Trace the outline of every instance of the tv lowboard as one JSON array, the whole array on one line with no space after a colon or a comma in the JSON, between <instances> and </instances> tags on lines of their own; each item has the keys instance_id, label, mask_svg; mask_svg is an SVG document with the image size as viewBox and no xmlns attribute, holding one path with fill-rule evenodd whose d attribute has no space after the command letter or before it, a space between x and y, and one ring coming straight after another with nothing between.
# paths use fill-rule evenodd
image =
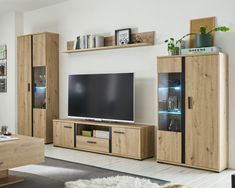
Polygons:
<instances>
[{"instance_id":1,"label":"tv lowboard","mask_svg":"<svg viewBox=\"0 0 235 188\"><path fill-rule=\"evenodd\" d=\"M154 125L143 125L137 124L101 122L92 121L75 119L57 119L53 121L53 134L54 146L56 146L74 149L99 153L118 156L136 159L142 160L148 158L153 157L154 153ZM89 131L98 130L105 131L109 132L109 137L107 138L94 137L94 135L90 137L82 134L82 130Z\"/></svg>"}]
</instances>

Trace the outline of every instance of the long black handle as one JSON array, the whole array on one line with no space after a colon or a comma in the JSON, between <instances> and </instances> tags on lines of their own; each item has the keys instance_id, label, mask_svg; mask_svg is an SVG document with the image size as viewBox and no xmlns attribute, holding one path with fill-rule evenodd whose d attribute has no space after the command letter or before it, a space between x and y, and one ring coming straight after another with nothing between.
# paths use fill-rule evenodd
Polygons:
<instances>
[{"instance_id":1,"label":"long black handle","mask_svg":"<svg viewBox=\"0 0 235 188\"><path fill-rule=\"evenodd\" d=\"M87 143L94 144L98 143L97 142L93 141L87 141Z\"/></svg>"},{"instance_id":2,"label":"long black handle","mask_svg":"<svg viewBox=\"0 0 235 188\"><path fill-rule=\"evenodd\" d=\"M28 83L28 92L30 92L30 83Z\"/></svg>"},{"instance_id":3,"label":"long black handle","mask_svg":"<svg viewBox=\"0 0 235 188\"><path fill-rule=\"evenodd\" d=\"M188 98L188 109L192 109L192 100L191 99L193 98L189 97Z\"/></svg>"},{"instance_id":4,"label":"long black handle","mask_svg":"<svg viewBox=\"0 0 235 188\"><path fill-rule=\"evenodd\" d=\"M114 131L114 133L121 134L126 134L124 132L118 131Z\"/></svg>"},{"instance_id":5,"label":"long black handle","mask_svg":"<svg viewBox=\"0 0 235 188\"><path fill-rule=\"evenodd\" d=\"M64 126L64 128L73 128L70 126Z\"/></svg>"}]
</instances>

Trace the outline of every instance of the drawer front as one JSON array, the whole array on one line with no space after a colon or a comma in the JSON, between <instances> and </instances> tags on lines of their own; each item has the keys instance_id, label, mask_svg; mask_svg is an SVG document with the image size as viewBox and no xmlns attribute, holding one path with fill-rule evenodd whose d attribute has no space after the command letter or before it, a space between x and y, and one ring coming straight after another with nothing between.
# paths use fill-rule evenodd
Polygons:
<instances>
[{"instance_id":1,"label":"drawer front","mask_svg":"<svg viewBox=\"0 0 235 188\"><path fill-rule=\"evenodd\" d=\"M141 158L141 140L140 131L139 129L121 128L117 128L113 127L112 130L112 152L113 154L117 154L125 156L137 158Z\"/></svg>"},{"instance_id":2,"label":"drawer front","mask_svg":"<svg viewBox=\"0 0 235 188\"><path fill-rule=\"evenodd\" d=\"M76 139L76 147L82 149L90 150L95 151L109 153L109 140L107 139L97 138L81 136L77 136Z\"/></svg>"},{"instance_id":3,"label":"drawer front","mask_svg":"<svg viewBox=\"0 0 235 188\"><path fill-rule=\"evenodd\" d=\"M181 133L179 132L162 131L158 131L157 134L157 160L164 161L174 162L177 163L181 163Z\"/></svg>"}]
</instances>

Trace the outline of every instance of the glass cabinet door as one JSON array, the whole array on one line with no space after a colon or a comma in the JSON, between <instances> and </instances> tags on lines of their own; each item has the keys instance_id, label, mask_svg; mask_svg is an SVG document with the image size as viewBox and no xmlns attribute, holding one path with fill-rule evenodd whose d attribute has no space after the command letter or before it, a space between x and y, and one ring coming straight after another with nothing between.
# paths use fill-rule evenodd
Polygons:
<instances>
[{"instance_id":1,"label":"glass cabinet door","mask_svg":"<svg viewBox=\"0 0 235 188\"><path fill-rule=\"evenodd\" d=\"M46 70L45 66L41 66L43 67L33 67L33 108L38 108L45 109L46 107Z\"/></svg>"},{"instance_id":2,"label":"glass cabinet door","mask_svg":"<svg viewBox=\"0 0 235 188\"><path fill-rule=\"evenodd\" d=\"M182 117L181 115L182 111L181 104L182 100L181 73L159 73L158 76L158 105L159 109L158 113L158 120L159 130L170 131L180 132L182 128L181 124L182 122Z\"/></svg>"}]
</instances>

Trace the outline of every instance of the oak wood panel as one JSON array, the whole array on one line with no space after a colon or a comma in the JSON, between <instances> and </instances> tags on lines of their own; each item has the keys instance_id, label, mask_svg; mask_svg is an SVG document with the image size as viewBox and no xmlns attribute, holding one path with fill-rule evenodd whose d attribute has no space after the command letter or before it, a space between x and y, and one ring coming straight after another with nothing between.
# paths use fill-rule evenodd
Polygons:
<instances>
[{"instance_id":1,"label":"oak wood panel","mask_svg":"<svg viewBox=\"0 0 235 188\"><path fill-rule=\"evenodd\" d=\"M4 171L0 171L0 179L3 178L7 177L8 175L8 170L2 170Z\"/></svg>"},{"instance_id":2,"label":"oak wood panel","mask_svg":"<svg viewBox=\"0 0 235 188\"><path fill-rule=\"evenodd\" d=\"M81 149L85 149L94 151L98 151L102 152L109 153L109 139L95 138L91 137L79 136L81 135L77 136L76 137L76 147Z\"/></svg>"},{"instance_id":3,"label":"oak wood panel","mask_svg":"<svg viewBox=\"0 0 235 188\"><path fill-rule=\"evenodd\" d=\"M154 126L150 126L148 127L142 128L140 129L141 133L141 158L146 158L154 156L154 132L155 134L154 130Z\"/></svg>"},{"instance_id":4,"label":"oak wood panel","mask_svg":"<svg viewBox=\"0 0 235 188\"><path fill-rule=\"evenodd\" d=\"M29 136L32 136L32 88L31 84L32 80L32 72L31 65L32 67L31 52L31 37L30 35L28 36L22 36L17 38L17 73L18 71L17 80L17 93L18 103L17 107L18 117L18 134Z\"/></svg>"},{"instance_id":5,"label":"oak wood panel","mask_svg":"<svg viewBox=\"0 0 235 188\"><path fill-rule=\"evenodd\" d=\"M0 142L0 154L1 152L0 159L0 171L25 165L31 164L40 163L44 161L44 143L43 139L28 137L19 135L15 135L20 139L3 142Z\"/></svg>"},{"instance_id":6,"label":"oak wood panel","mask_svg":"<svg viewBox=\"0 0 235 188\"><path fill-rule=\"evenodd\" d=\"M157 160L161 160L178 163L181 163L182 157L182 134L179 132L162 131L158 130L157 133Z\"/></svg>"},{"instance_id":7,"label":"oak wood panel","mask_svg":"<svg viewBox=\"0 0 235 188\"><path fill-rule=\"evenodd\" d=\"M57 119L53 120L54 128L54 145L64 147L83 150L88 151L100 153L112 155L125 157L137 159L143 159L151 157L154 155L154 126L150 125L138 124L118 123L89 121L85 120L73 119ZM108 153L103 151L86 148L76 148L73 146L65 146L61 143L62 137L61 135L63 131L60 127L55 125L61 125L62 123L66 123L72 126L83 126L81 127L87 126L108 127L116 128L120 131L125 131L126 135L125 136L121 135L116 135L115 138L117 146L116 151L118 152L112 153ZM124 146L124 148L120 150L122 143ZM129 149L127 147L131 148L130 151L126 151ZM127 144L124 143L127 142Z\"/></svg>"},{"instance_id":8,"label":"oak wood panel","mask_svg":"<svg viewBox=\"0 0 235 188\"><path fill-rule=\"evenodd\" d=\"M136 45L141 44L139 45L146 43L144 44L154 45L155 37L155 33L154 31L150 31L150 32L133 33L131 34L131 38L132 44L129 44L129 46L134 45ZM107 47L114 47L115 43L115 36L106 36L108 37L104 37L104 46ZM137 39L138 38L142 40L141 43L136 43ZM122 46L118 46L121 47L122 47ZM122 45L124 46L126 45ZM116 47L118 47L117 45Z\"/></svg>"},{"instance_id":9,"label":"oak wood panel","mask_svg":"<svg viewBox=\"0 0 235 188\"><path fill-rule=\"evenodd\" d=\"M34 34L33 37L33 64L34 68L36 66L46 66L46 33L43 33L39 34Z\"/></svg>"},{"instance_id":10,"label":"oak wood panel","mask_svg":"<svg viewBox=\"0 0 235 188\"><path fill-rule=\"evenodd\" d=\"M59 146L66 147L70 147L70 148L74 147L74 125L73 123L59 122L54 122L53 125L53 130L54 134L53 135L54 141L54 145Z\"/></svg>"},{"instance_id":11,"label":"oak wood panel","mask_svg":"<svg viewBox=\"0 0 235 188\"><path fill-rule=\"evenodd\" d=\"M59 117L59 52L58 54L59 48L59 43L58 45L59 39L59 35L57 34L46 33L46 80L47 78L46 86L47 90L46 91L46 133L45 137L46 139L46 143L50 143L53 142L53 119L55 119Z\"/></svg>"},{"instance_id":12,"label":"oak wood panel","mask_svg":"<svg viewBox=\"0 0 235 188\"><path fill-rule=\"evenodd\" d=\"M188 100L186 100L185 105L186 106L185 113L186 121L185 125L186 135L186 164L195 166L199 166L207 168L218 169L219 167L219 137L218 106L218 101L219 97L218 88L218 76L219 72L218 67L218 55L211 55L213 56L208 56L186 57L186 90L185 97L192 97L192 106L190 110L188 107Z\"/></svg>"},{"instance_id":13,"label":"oak wood panel","mask_svg":"<svg viewBox=\"0 0 235 188\"><path fill-rule=\"evenodd\" d=\"M220 163L219 168L220 171L227 168L228 166L228 109L229 105L228 101L229 97L229 84L228 80L229 76L228 65L228 55L226 54L222 54L222 52L219 56L219 145L219 159Z\"/></svg>"},{"instance_id":14,"label":"oak wood panel","mask_svg":"<svg viewBox=\"0 0 235 188\"><path fill-rule=\"evenodd\" d=\"M122 128L137 129L144 128L148 128L149 126L153 127L153 125L140 124L132 123L110 122L102 122L86 120L71 118L67 118L63 119L54 119L53 122L57 122L74 123L83 125L87 125L104 126L113 127Z\"/></svg>"},{"instance_id":15,"label":"oak wood panel","mask_svg":"<svg viewBox=\"0 0 235 188\"><path fill-rule=\"evenodd\" d=\"M215 27L215 17L209 17L205 18L202 18L190 20L190 33L200 33L200 26L205 26L207 27L207 31L209 31ZM194 48L195 46L195 35L190 35L190 48ZM212 32L212 36L214 36L214 32ZM214 41L213 42L214 44Z\"/></svg>"},{"instance_id":16,"label":"oak wood panel","mask_svg":"<svg viewBox=\"0 0 235 188\"><path fill-rule=\"evenodd\" d=\"M33 135L34 137L43 138L45 139L45 143L47 143L46 134L47 129L46 118L46 109L40 109L34 108L33 111Z\"/></svg>"},{"instance_id":17,"label":"oak wood panel","mask_svg":"<svg viewBox=\"0 0 235 188\"><path fill-rule=\"evenodd\" d=\"M129 156L133 156L141 158L141 137L140 130L137 130L125 128L118 128L114 127L116 128L112 128L112 153L123 154L121 155Z\"/></svg>"},{"instance_id":18,"label":"oak wood panel","mask_svg":"<svg viewBox=\"0 0 235 188\"><path fill-rule=\"evenodd\" d=\"M168 57L166 58L158 58L157 61L157 72L160 73L178 72L182 72L182 58L180 57Z\"/></svg>"},{"instance_id":19,"label":"oak wood panel","mask_svg":"<svg viewBox=\"0 0 235 188\"><path fill-rule=\"evenodd\" d=\"M117 46L108 46L93 48L80 49L74 50L69 50L62 52L65 53L74 53L85 52L96 51L107 50L116 49L131 48L138 47L151 46L154 44L148 43L138 43L134 44L129 44Z\"/></svg>"}]
</instances>

